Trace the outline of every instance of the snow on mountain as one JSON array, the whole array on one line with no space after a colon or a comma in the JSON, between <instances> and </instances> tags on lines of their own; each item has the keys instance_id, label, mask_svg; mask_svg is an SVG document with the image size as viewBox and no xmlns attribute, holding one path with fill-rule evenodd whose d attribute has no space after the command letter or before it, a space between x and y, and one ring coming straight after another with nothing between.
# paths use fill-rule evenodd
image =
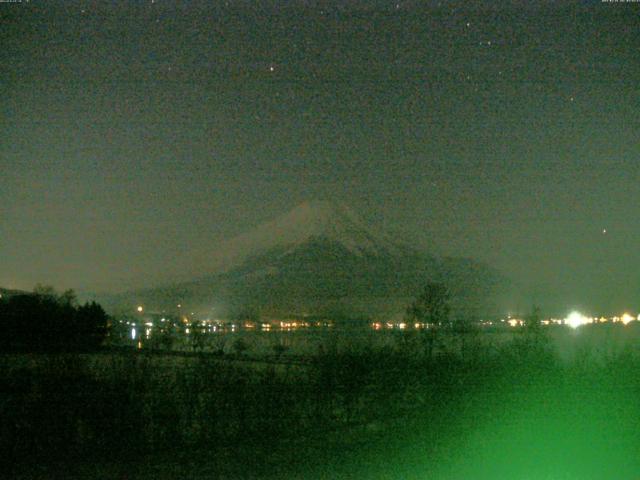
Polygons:
<instances>
[{"instance_id":1,"label":"snow on mountain","mask_svg":"<svg viewBox=\"0 0 640 480\"><path fill-rule=\"evenodd\" d=\"M381 255L387 253L400 253L404 248L382 233L375 232L349 207L330 201L303 202L290 211L276 218L261 224L247 232L218 244L213 252L204 252L197 261L201 269L208 269L208 273L227 270L236 267L248 258L277 248L287 250L293 249L313 239L321 239L340 244L350 252L357 255Z\"/></svg>"},{"instance_id":2,"label":"snow on mountain","mask_svg":"<svg viewBox=\"0 0 640 480\"><path fill-rule=\"evenodd\" d=\"M253 230L234 239L233 243L254 246L253 250L266 250L280 246L296 246L313 238L321 237L340 244L354 254L369 253L381 253L385 250L392 250L397 248L391 241L381 235L377 235L347 206L325 201L305 202L284 215L263 224Z\"/></svg>"},{"instance_id":3,"label":"snow on mountain","mask_svg":"<svg viewBox=\"0 0 640 480\"><path fill-rule=\"evenodd\" d=\"M250 307L272 315L302 311L318 313L339 311L351 315L373 316L402 311L428 279L450 283L458 311L484 311L497 277L493 270L470 259L438 258L405 245L370 227L346 206L324 201L303 203L287 213L214 247L201 258L200 272L188 279L175 278L163 287L134 292L136 301L166 309L179 303L195 307L215 305L219 314L229 314Z\"/></svg>"}]
</instances>

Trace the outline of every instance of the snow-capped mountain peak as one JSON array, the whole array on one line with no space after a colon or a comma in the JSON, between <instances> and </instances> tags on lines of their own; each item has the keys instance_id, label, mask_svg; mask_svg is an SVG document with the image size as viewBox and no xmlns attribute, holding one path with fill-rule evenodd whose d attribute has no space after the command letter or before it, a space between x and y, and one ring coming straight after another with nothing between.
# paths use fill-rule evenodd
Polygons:
<instances>
[{"instance_id":1,"label":"snow-capped mountain peak","mask_svg":"<svg viewBox=\"0 0 640 480\"><path fill-rule=\"evenodd\" d=\"M312 238L321 237L340 244L354 253L375 253L391 246L388 241L374 234L367 224L352 210L347 206L327 201L319 201L302 203L289 212L275 219L265 223L243 236L257 240L261 250L277 246L298 245Z\"/></svg>"},{"instance_id":2,"label":"snow-capped mountain peak","mask_svg":"<svg viewBox=\"0 0 640 480\"><path fill-rule=\"evenodd\" d=\"M200 267L210 272L224 270L234 267L250 257L276 248L293 249L312 239L321 239L337 243L356 255L373 254L373 255L399 251L398 245L382 233L375 232L351 209L345 205L330 201L313 201L302 203L283 215L263 223L250 230L231 239L221 242L207 259L203 258L199 261Z\"/></svg>"}]
</instances>

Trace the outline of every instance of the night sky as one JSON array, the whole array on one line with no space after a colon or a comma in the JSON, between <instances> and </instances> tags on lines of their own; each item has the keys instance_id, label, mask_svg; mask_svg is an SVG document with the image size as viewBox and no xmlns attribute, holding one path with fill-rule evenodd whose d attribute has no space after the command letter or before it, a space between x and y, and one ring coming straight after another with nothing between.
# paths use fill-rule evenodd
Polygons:
<instances>
[{"instance_id":1,"label":"night sky","mask_svg":"<svg viewBox=\"0 0 640 480\"><path fill-rule=\"evenodd\" d=\"M156 284L171 272L189 273L189 251L215 250L216 244L311 199L331 199L350 205L372 223L438 254L473 256L498 268L521 286L525 304L513 304L523 310L535 302L553 312L578 307L595 314L640 308L640 3L498 2L322 2L318 1L98 2L24 0L20 3L0 3L0 286L31 289L38 282L85 290L115 290Z\"/></svg>"}]
</instances>

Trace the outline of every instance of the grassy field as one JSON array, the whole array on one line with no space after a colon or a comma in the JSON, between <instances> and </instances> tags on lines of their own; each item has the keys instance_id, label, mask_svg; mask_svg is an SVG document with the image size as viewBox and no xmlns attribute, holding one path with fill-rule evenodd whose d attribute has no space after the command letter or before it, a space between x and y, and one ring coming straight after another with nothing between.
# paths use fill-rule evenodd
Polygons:
<instances>
[{"instance_id":1,"label":"grassy field","mask_svg":"<svg viewBox=\"0 0 640 480\"><path fill-rule=\"evenodd\" d=\"M448 337L436 356L426 357L419 337L394 335L382 343L347 345L310 356L304 365L198 355L168 355L131 351L78 354L1 356L0 448L4 451L2 470L12 478L93 478L116 479L222 478L495 479L632 478L640 469L640 362L636 346L637 329L603 328L557 329L541 334L477 334L464 341Z\"/></svg>"}]
</instances>

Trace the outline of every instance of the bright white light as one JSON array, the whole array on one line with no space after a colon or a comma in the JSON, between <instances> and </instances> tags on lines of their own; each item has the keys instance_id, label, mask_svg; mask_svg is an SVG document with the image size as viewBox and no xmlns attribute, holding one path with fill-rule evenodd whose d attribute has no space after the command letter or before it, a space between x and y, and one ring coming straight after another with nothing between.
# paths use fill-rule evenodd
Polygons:
<instances>
[{"instance_id":1,"label":"bright white light","mask_svg":"<svg viewBox=\"0 0 640 480\"><path fill-rule=\"evenodd\" d=\"M626 325L635 319L629 314L628 313L624 313L621 318L621 322L625 325Z\"/></svg>"},{"instance_id":2,"label":"bright white light","mask_svg":"<svg viewBox=\"0 0 640 480\"><path fill-rule=\"evenodd\" d=\"M137 309L137 311L141 313L142 311L143 313L143 308L142 306L138 306Z\"/></svg>"},{"instance_id":3,"label":"bright white light","mask_svg":"<svg viewBox=\"0 0 640 480\"><path fill-rule=\"evenodd\" d=\"M137 329L133 328L131 330L131 338L134 339L136 338L136 330Z\"/></svg>"},{"instance_id":4,"label":"bright white light","mask_svg":"<svg viewBox=\"0 0 640 480\"><path fill-rule=\"evenodd\" d=\"M582 325L588 323L588 318L584 316L578 312L575 311L570 313L568 317L565 319L565 323L571 327L575 329Z\"/></svg>"}]
</instances>

